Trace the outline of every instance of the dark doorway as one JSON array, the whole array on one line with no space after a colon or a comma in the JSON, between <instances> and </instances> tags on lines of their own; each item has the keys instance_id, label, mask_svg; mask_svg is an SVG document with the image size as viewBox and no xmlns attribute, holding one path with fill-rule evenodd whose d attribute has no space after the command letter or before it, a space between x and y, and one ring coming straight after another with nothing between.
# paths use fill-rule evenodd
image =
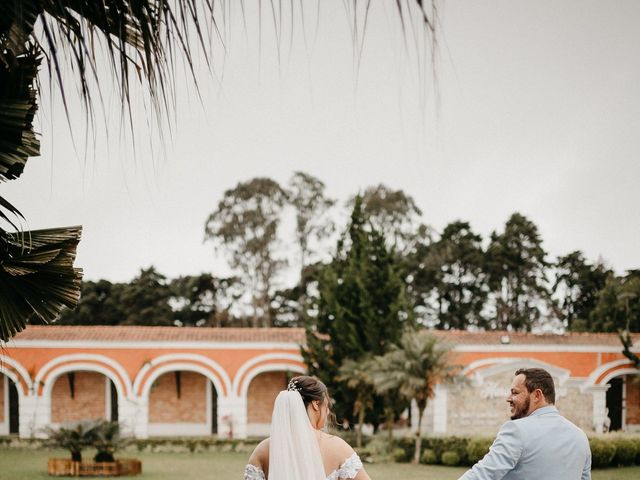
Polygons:
<instances>
[{"instance_id":1,"label":"dark doorway","mask_svg":"<svg viewBox=\"0 0 640 480\"><path fill-rule=\"evenodd\" d=\"M19 434L19 400L17 388L13 381L8 381L9 405L9 434Z\"/></svg>"},{"instance_id":2,"label":"dark doorway","mask_svg":"<svg viewBox=\"0 0 640 480\"><path fill-rule=\"evenodd\" d=\"M622 430L623 404L623 387L624 383L622 377L617 377L608 382L610 386L606 393L606 403L608 410L608 415L611 421L610 427L610 431Z\"/></svg>"},{"instance_id":3,"label":"dark doorway","mask_svg":"<svg viewBox=\"0 0 640 480\"><path fill-rule=\"evenodd\" d=\"M110 388L110 421L114 422L118 422L118 397L117 390L113 382L114 381L109 380Z\"/></svg>"},{"instance_id":4,"label":"dark doorway","mask_svg":"<svg viewBox=\"0 0 640 480\"><path fill-rule=\"evenodd\" d=\"M214 384L211 382L210 386L211 390L211 427L212 425L211 432L213 434L217 434L218 430L217 415L217 391Z\"/></svg>"}]
</instances>

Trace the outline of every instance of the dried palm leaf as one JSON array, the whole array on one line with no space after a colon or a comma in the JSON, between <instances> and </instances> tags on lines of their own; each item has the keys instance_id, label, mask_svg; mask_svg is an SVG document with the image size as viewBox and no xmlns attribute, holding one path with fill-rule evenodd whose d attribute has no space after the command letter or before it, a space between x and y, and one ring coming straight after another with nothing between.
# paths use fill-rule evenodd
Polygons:
<instances>
[{"instance_id":1,"label":"dried palm leaf","mask_svg":"<svg viewBox=\"0 0 640 480\"><path fill-rule=\"evenodd\" d=\"M81 234L81 226L11 233L0 230L0 341L6 342L9 338L24 328L29 319L44 322L50 322L56 319L63 307L74 308L79 300L82 275L82 270L73 267L77 247Z\"/></svg>"}]
</instances>

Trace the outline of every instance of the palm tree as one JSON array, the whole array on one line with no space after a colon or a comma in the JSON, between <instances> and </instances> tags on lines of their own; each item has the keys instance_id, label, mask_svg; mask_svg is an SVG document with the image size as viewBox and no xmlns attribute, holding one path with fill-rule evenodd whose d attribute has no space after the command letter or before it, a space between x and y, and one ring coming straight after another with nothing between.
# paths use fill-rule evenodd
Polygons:
<instances>
[{"instance_id":1,"label":"palm tree","mask_svg":"<svg viewBox=\"0 0 640 480\"><path fill-rule=\"evenodd\" d=\"M225 1L191 0L1 0L0 5L0 182L19 178L29 157L39 155L40 146L32 125L39 95L37 78L43 58L54 86L58 87L68 116L65 87L76 79L89 119L95 94L100 98L99 86L105 82L97 73L100 53L105 57L119 91L123 114L130 108L130 82L139 81L149 93L151 103L157 114L169 113L173 105L172 90L177 58L183 59L194 79L193 55L197 49L204 53L206 61L210 63L209 36L220 35L217 24L225 19L229 7ZM33 232L21 232L17 224L22 217L18 209L0 195L0 281L2 286L26 280L36 297L0 297L0 342L5 341L23 328L32 316L46 322L55 319L63 305L74 307L78 300L81 271L66 261L74 257L80 229L75 227L50 230L44 235ZM403 31L416 33L405 25L407 18L418 18L433 38L435 6L428 8L422 0L399 0L396 5ZM50 278L37 273L51 262L35 258L36 246L27 239L40 237L40 246L48 251L63 242L66 246L60 251L66 267L56 266L58 280L48 284ZM10 245L15 245L17 238L27 256L28 270L17 270L10 266L21 258ZM354 20L359 16L366 22L371 1L364 2L364 11L355 0L347 10ZM59 282L66 284L63 303L55 291L59 288ZM281 0L270 4L274 15L286 3ZM362 33L355 28L354 42L361 42ZM48 312L33 306L34 301ZM68 285L78 286L74 292ZM50 237L55 243L46 244Z\"/></svg>"},{"instance_id":2,"label":"palm tree","mask_svg":"<svg viewBox=\"0 0 640 480\"><path fill-rule=\"evenodd\" d=\"M69 451L71 455L71 460L75 462L82 462L82 451L95 443L101 425L100 421L86 420L75 423L66 424L56 429L51 427L46 428L46 432L48 437L47 444L53 447L65 449Z\"/></svg>"},{"instance_id":3,"label":"palm tree","mask_svg":"<svg viewBox=\"0 0 640 480\"><path fill-rule=\"evenodd\" d=\"M378 393L383 394L395 391L402 397L409 401L415 401L418 409L414 463L419 463L421 451L421 435L422 417L427 405L428 400L433 397L435 386L440 383L452 381L456 376L457 367L452 364L450 356L451 347L439 341L435 335L426 331L415 331L410 329L403 333L399 345L395 346L387 353L381 356L375 357L375 368L372 374L373 382Z\"/></svg>"},{"instance_id":4,"label":"palm tree","mask_svg":"<svg viewBox=\"0 0 640 480\"><path fill-rule=\"evenodd\" d=\"M346 359L340 367L337 380L345 383L348 388L356 391L356 399L353 406L353 414L357 417L356 436L356 445L358 448L362 447L362 429L367 411L373 408L375 390L372 375L372 358L366 357L357 360L351 359Z\"/></svg>"}]
</instances>

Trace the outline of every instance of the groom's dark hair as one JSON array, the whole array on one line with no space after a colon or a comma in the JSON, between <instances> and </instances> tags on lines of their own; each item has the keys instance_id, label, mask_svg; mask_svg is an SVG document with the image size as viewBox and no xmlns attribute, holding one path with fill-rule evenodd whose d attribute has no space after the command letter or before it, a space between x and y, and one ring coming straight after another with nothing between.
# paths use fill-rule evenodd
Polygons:
<instances>
[{"instance_id":1,"label":"groom's dark hair","mask_svg":"<svg viewBox=\"0 0 640 480\"><path fill-rule=\"evenodd\" d=\"M527 390L530 393L537 389L541 390L547 403L551 404L555 404L555 388L553 378L546 370L539 368L522 368L515 371L515 377L521 374L525 376L525 381L524 383Z\"/></svg>"}]
</instances>

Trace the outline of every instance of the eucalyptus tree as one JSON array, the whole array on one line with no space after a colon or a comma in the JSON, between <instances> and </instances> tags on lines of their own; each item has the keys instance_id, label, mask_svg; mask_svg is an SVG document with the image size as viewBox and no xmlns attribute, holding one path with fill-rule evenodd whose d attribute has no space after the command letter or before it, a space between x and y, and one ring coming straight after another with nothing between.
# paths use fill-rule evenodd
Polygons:
<instances>
[{"instance_id":1,"label":"eucalyptus tree","mask_svg":"<svg viewBox=\"0 0 640 480\"><path fill-rule=\"evenodd\" d=\"M205 225L205 240L213 242L216 248L225 254L229 264L245 287L250 298L254 326L271 326L272 320L269 305L272 294L279 275L286 264L286 259L278 250L279 243L278 232L284 210L288 201L287 193L278 183L271 179L258 177L241 183L225 192L217 207L209 216Z\"/></svg>"},{"instance_id":2,"label":"eucalyptus tree","mask_svg":"<svg viewBox=\"0 0 640 480\"><path fill-rule=\"evenodd\" d=\"M486 253L490 287L494 303L494 316L490 321L493 327L499 329L529 330L541 321L550 308L550 295L547 271L549 264L537 226L529 219L519 213L515 213L507 220L503 232L493 232Z\"/></svg>"},{"instance_id":3,"label":"eucalyptus tree","mask_svg":"<svg viewBox=\"0 0 640 480\"><path fill-rule=\"evenodd\" d=\"M421 451L422 418L428 402L434 396L436 385L451 382L457 377L459 368L452 362L451 351L451 346L438 340L436 336L425 330L416 331L408 328L402 335L400 341L391 347L390 351L383 355L375 357L371 374L376 391L381 394L396 392L407 400L415 402L418 412L416 430L415 452L413 463L419 463Z\"/></svg>"},{"instance_id":4,"label":"eucalyptus tree","mask_svg":"<svg viewBox=\"0 0 640 480\"><path fill-rule=\"evenodd\" d=\"M238 291L237 279L233 277L227 278L218 278L208 273L203 273L198 275L188 276L183 276L173 279L169 283L170 296L169 303L172 309L174 324L182 326L200 327L205 326L221 326L222 320L230 315L229 312L235 302L239 300L241 295Z\"/></svg>"},{"instance_id":5,"label":"eucalyptus tree","mask_svg":"<svg viewBox=\"0 0 640 480\"><path fill-rule=\"evenodd\" d=\"M325 184L320 180L306 173L297 171L289 181L289 201L295 212L295 235L300 251L300 260L301 272L303 272L308 263L309 258L312 253L311 247L312 243L324 240L334 231L335 225L328 213L335 204L335 200L325 196Z\"/></svg>"},{"instance_id":6,"label":"eucalyptus tree","mask_svg":"<svg viewBox=\"0 0 640 480\"><path fill-rule=\"evenodd\" d=\"M392 248L400 253L407 253L413 246L421 231L426 228L420 221L422 212L413 198L402 190L394 190L383 184L369 187L361 194L363 213L375 228L382 232ZM355 196L347 203L352 206L355 202Z\"/></svg>"},{"instance_id":7,"label":"eucalyptus tree","mask_svg":"<svg viewBox=\"0 0 640 480\"><path fill-rule=\"evenodd\" d=\"M423 304L428 303L433 304L432 322L438 329L465 329L470 326L485 327L485 320L482 313L488 294L487 274L481 236L473 232L468 222L456 221L446 226L437 241L430 243L416 251L420 254L413 261L414 265L412 273L414 288L420 288L425 294L421 300Z\"/></svg>"},{"instance_id":8,"label":"eucalyptus tree","mask_svg":"<svg viewBox=\"0 0 640 480\"><path fill-rule=\"evenodd\" d=\"M113 283L104 279L95 281L83 281L81 289L81 297L76 308L72 309L67 308L63 309L56 321L57 324L64 325L120 325L128 315L122 304L122 296L123 292L129 285L125 283Z\"/></svg>"},{"instance_id":9,"label":"eucalyptus tree","mask_svg":"<svg viewBox=\"0 0 640 480\"><path fill-rule=\"evenodd\" d=\"M591 313L588 326L593 331L603 331L612 332L617 331L623 348L622 353L640 372L640 357L634 350L634 334L640 333L640 270L630 270L625 277L618 277L611 275L607 281L605 287L599 292L597 305Z\"/></svg>"},{"instance_id":10,"label":"eucalyptus tree","mask_svg":"<svg viewBox=\"0 0 640 480\"><path fill-rule=\"evenodd\" d=\"M591 264L586 261L581 251L575 251L563 256L559 257L555 263L555 282L553 286L553 291L557 298L558 313L566 328L570 330L588 330L590 316L598 301L598 294L604 288L607 281L613 273L601 263Z\"/></svg>"},{"instance_id":11,"label":"eucalyptus tree","mask_svg":"<svg viewBox=\"0 0 640 480\"><path fill-rule=\"evenodd\" d=\"M153 267L141 270L139 274L123 289L120 299L122 309L125 314L121 324L126 325L170 326L174 325L173 313L169 301L171 297L171 292L167 278Z\"/></svg>"},{"instance_id":12,"label":"eucalyptus tree","mask_svg":"<svg viewBox=\"0 0 640 480\"><path fill-rule=\"evenodd\" d=\"M635 333L640 332L640 270L632 270L623 276L617 276L611 275L602 289L597 296L597 302L591 313L587 326L590 331L599 332L618 332L625 331Z\"/></svg>"}]
</instances>

